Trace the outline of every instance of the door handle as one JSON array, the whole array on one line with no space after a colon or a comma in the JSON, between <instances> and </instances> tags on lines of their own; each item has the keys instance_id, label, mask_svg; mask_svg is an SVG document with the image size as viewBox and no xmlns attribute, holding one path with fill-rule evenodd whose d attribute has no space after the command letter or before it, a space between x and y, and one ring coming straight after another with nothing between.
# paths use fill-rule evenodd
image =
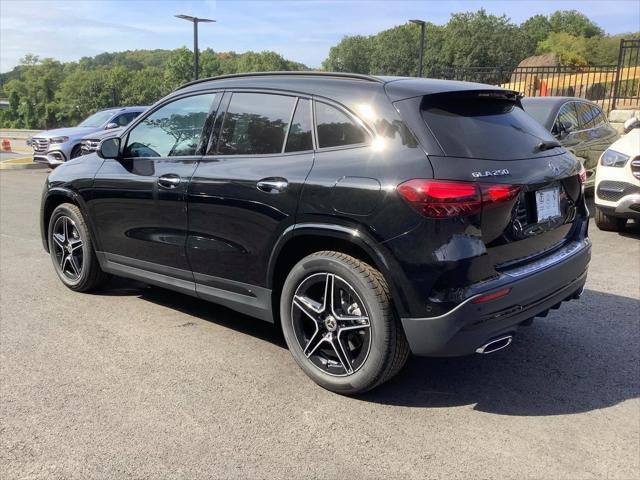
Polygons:
<instances>
[{"instance_id":1,"label":"door handle","mask_svg":"<svg viewBox=\"0 0 640 480\"><path fill-rule=\"evenodd\" d=\"M285 178L277 177L269 177L261 180L257 182L257 188L262 191L269 193L280 193L284 191L288 187L288 182Z\"/></svg>"},{"instance_id":2,"label":"door handle","mask_svg":"<svg viewBox=\"0 0 640 480\"><path fill-rule=\"evenodd\" d=\"M176 188L181 182L181 177L175 174L168 174L159 177L157 181L158 185L165 188L171 188L169 189Z\"/></svg>"}]
</instances>

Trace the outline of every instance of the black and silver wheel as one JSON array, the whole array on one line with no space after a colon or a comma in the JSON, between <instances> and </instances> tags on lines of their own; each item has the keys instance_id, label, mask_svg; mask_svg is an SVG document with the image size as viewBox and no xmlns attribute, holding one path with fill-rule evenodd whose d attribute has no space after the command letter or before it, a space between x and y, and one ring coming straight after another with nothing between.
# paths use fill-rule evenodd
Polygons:
<instances>
[{"instance_id":1,"label":"black and silver wheel","mask_svg":"<svg viewBox=\"0 0 640 480\"><path fill-rule=\"evenodd\" d=\"M48 235L50 255L58 276L66 286L75 291L87 291L96 288L109 277L100 268L94 251L86 224L78 207L72 204L64 203L55 208L50 218Z\"/></svg>"},{"instance_id":2,"label":"black and silver wheel","mask_svg":"<svg viewBox=\"0 0 640 480\"><path fill-rule=\"evenodd\" d=\"M74 146L70 154L70 159L76 158L83 155L82 151L82 147L79 143L78 145Z\"/></svg>"},{"instance_id":3,"label":"black and silver wheel","mask_svg":"<svg viewBox=\"0 0 640 480\"><path fill-rule=\"evenodd\" d=\"M343 394L356 394L369 390L389 379L401 369L409 355L408 343L393 313L387 286L381 274L371 266L343 253L325 251L316 253L302 259L291 271L286 279L281 298L281 316L284 335L293 357L307 375L324 388Z\"/></svg>"}]
</instances>

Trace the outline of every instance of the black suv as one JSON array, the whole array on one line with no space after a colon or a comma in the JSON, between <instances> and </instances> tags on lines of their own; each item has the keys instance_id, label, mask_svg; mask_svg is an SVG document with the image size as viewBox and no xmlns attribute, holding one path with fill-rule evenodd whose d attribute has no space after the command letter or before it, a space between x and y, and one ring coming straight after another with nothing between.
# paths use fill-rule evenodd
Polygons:
<instances>
[{"instance_id":1,"label":"black suv","mask_svg":"<svg viewBox=\"0 0 640 480\"><path fill-rule=\"evenodd\" d=\"M110 273L133 278L215 302L265 321L279 323L294 359L311 378L325 388L345 394L361 393L388 380L401 369L409 354L441 356L492 352L508 346L516 329L583 292L589 259L588 215L583 196L584 173L579 162L523 110L517 93L486 85L425 79L310 73L263 73L220 77L189 83L163 99L129 126L119 137L103 140L97 152L66 163L50 174L43 195L41 213L42 239L60 279L72 290L85 291L99 287Z\"/></svg>"}]
</instances>

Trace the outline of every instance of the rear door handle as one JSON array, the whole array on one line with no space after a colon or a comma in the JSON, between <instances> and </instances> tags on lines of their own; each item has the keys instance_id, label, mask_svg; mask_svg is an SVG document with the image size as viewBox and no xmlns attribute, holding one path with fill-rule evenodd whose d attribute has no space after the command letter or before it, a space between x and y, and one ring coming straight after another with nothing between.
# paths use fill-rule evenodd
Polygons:
<instances>
[{"instance_id":1,"label":"rear door handle","mask_svg":"<svg viewBox=\"0 0 640 480\"><path fill-rule=\"evenodd\" d=\"M287 189L288 183L287 179L280 177L269 177L261 180L257 182L257 188L262 191L269 193L280 193Z\"/></svg>"},{"instance_id":2,"label":"rear door handle","mask_svg":"<svg viewBox=\"0 0 640 480\"><path fill-rule=\"evenodd\" d=\"M160 176L157 181L158 185L162 187L170 189L175 188L181 183L181 177L175 174L165 174L167 175Z\"/></svg>"}]
</instances>

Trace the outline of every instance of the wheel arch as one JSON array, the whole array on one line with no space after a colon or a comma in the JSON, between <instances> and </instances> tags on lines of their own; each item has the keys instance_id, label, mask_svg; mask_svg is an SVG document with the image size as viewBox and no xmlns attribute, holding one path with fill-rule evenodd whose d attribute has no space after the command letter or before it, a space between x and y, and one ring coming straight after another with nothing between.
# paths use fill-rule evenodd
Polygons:
<instances>
[{"instance_id":1,"label":"wheel arch","mask_svg":"<svg viewBox=\"0 0 640 480\"><path fill-rule=\"evenodd\" d=\"M395 263L385 251L384 247L358 229L343 226L312 224L308 225L297 225L285 233L276 244L270 256L267 275L267 287L272 290L272 304L274 319L279 319L279 302L281 290L288 273L297 262L306 256L316 252L325 250L336 251L347 254L367 263L381 272L389 287L394 306L400 317L407 309L407 301L402 289L398 286L402 283L398 279L399 269L395 268Z\"/></svg>"},{"instance_id":2,"label":"wheel arch","mask_svg":"<svg viewBox=\"0 0 640 480\"><path fill-rule=\"evenodd\" d=\"M51 215L57 206L64 203L71 203L77 206L80 210L88 227L92 242L96 247L97 251L99 249L92 223L88 214L86 203L82 197L77 193L71 190L64 188L56 187L47 191L42 203L41 212L42 212L40 225L43 244L44 249L49 253L48 232Z\"/></svg>"}]
</instances>

